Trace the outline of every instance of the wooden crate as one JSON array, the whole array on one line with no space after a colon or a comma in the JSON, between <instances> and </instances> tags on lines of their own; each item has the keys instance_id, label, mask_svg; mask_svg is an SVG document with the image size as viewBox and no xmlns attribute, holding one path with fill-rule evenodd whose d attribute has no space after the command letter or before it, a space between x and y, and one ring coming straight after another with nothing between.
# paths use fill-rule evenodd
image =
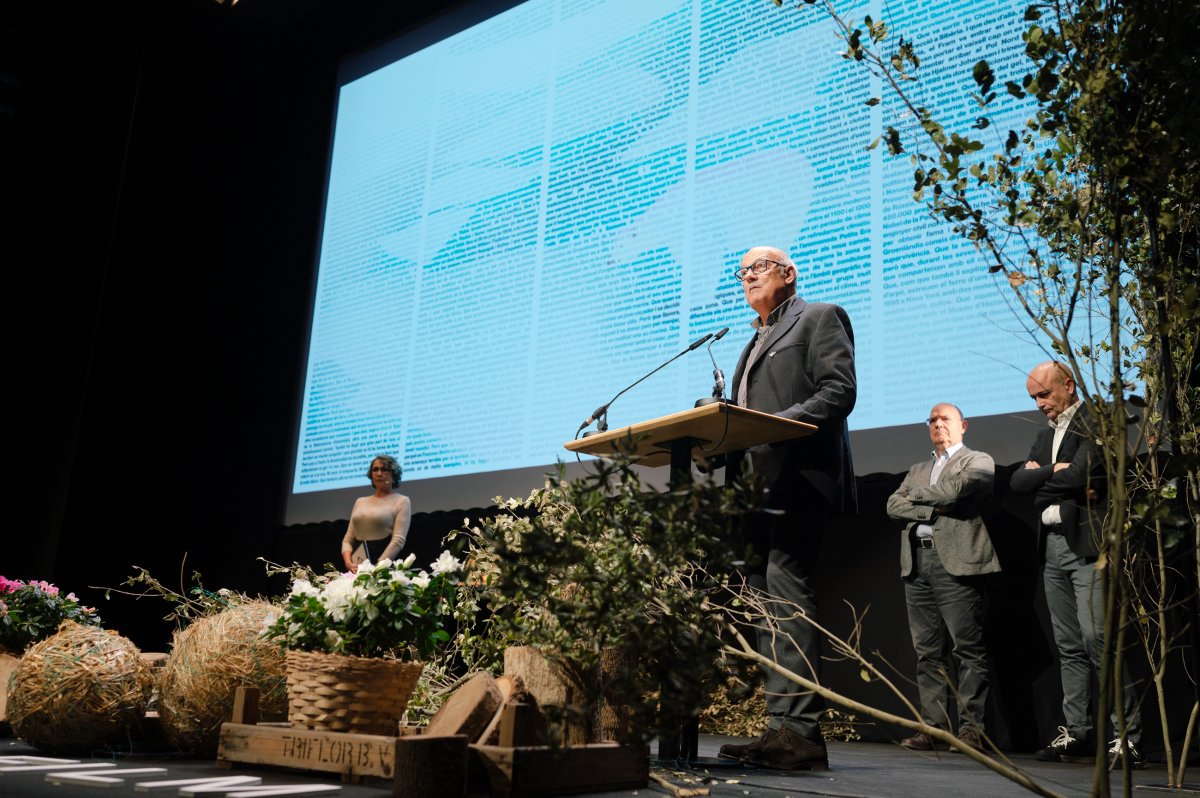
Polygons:
<instances>
[{"instance_id":1,"label":"wooden crate","mask_svg":"<svg viewBox=\"0 0 1200 798\"><path fill-rule=\"evenodd\" d=\"M469 746L472 783L477 783L476 774L482 774L486 779L492 798L540 798L550 796L645 788L649 779L649 749L645 747L623 746L613 742L560 748L544 746L513 747L477 745Z\"/></svg>"},{"instance_id":2,"label":"wooden crate","mask_svg":"<svg viewBox=\"0 0 1200 798\"><path fill-rule=\"evenodd\" d=\"M344 780L356 781L364 775L390 779L394 777L395 747L397 738L387 736L343 733L291 728L285 725L225 723L221 729L217 755L218 764L229 765L234 762L340 774Z\"/></svg>"},{"instance_id":3,"label":"wooden crate","mask_svg":"<svg viewBox=\"0 0 1200 798\"><path fill-rule=\"evenodd\" d=\"M217 756L217 763L229 768L233 762L339 774L344 781L357 781L366 776L393 780L393 796L463 794L472 786L487 790L493 798L526 798L642 788L649 783L649 747L606 743L561 747L527 744L534 735L529 728L530 713L524 705L514 704L503 708L499 737L501 745L466 745L467 736L418 735L397 737L300 729L283 724L257 724L257 690L239 687L234 702L233 721L222 725Z\"/></svg>"}]
</instances>

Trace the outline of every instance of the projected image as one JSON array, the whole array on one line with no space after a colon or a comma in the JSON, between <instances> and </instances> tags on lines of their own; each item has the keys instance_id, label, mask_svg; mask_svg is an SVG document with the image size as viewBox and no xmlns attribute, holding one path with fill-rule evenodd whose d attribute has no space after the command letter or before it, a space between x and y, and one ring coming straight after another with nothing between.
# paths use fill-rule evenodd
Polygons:
<instances>
[{"instance_id":1,"label":"projected image","mask_svg":"<svg viewBox=\"0 0 1200 798\"><path fill-rule=\"evenodd\" d=\"M864 103L879 92L862 70L839 58L833 29L819 13L760 2L652 0L579 3L533 0L344 85L339 92L293 491L300 493L361 485L361 462L382 451L401 457L407 481L552 464L590 411L706 333L732 327L711 353L729 374L750 335L751 313L731 272L746 248L763 243L788 248L800 269L799 292L806 300L835 302L848 309L856 334L860 397L850 428L869 429L922 419L930 406L930 381L979 415L1028 409L1020 391L995 391L1042 355L1024 339L980 257L911 201L911 165L866 149L895 107ZM947 52L924 51L926 104L966 127L971 63L984 56L999 70L1021 58L1018 4L970 2L904 10L892 23L917 42L954 43ZM712 364L702 348L686 355L620 398L608 413L612 428L685 409L712 391Z\"/></svg>"}]
</instances>

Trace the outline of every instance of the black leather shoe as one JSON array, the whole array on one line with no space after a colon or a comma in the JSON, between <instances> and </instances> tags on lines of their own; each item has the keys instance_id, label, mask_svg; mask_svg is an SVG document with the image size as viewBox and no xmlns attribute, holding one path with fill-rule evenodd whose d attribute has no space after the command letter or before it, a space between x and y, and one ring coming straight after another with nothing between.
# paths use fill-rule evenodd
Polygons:
<instances>
[{"instance_id":1,"label":"black leather shoe","mask_svg":"<svg viewBox=\"0 0 1200 798\"><path fill-rule=\"evenodd\" d=\"M761 747L745 755L741 761L757 767L784 770L806 770L825 771L829 770L827 749L823 740L810 740L786 727L776 731L775 735L764 741Z\"/></svg>"},{"instance_id":2,"label":"black leather shoe","mask_svg":"<svg viewBox=\"0 0 1200 798\"><path fill-rule=\"evenodd\" d=\"M778 734L778 730L768 729L760 738L749 743L743 744L725 744L721 746L718 753L719 757L744 761L748 756L761 750L768 741Z\"/></svg>"}]
</instances>

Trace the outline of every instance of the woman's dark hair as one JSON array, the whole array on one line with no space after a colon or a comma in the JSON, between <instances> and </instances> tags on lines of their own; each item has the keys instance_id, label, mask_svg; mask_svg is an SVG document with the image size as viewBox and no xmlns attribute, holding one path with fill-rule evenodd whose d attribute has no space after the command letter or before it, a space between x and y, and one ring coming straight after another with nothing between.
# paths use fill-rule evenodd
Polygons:
<instances>
[{"instance_id":1,"label":"woman's dark hair","mask_svg":"<svg viewBox=\"0 0 1200 798\"><path fill-rule=\"evenodd\" d=\"M378 455L371 460L367 474L368 480L372 480L372 470L377 463L386 468L392 474L392 488L399 487L401 481L402 469L398 462L393 457L386 455Z\"/></svg>"}]
</instances>

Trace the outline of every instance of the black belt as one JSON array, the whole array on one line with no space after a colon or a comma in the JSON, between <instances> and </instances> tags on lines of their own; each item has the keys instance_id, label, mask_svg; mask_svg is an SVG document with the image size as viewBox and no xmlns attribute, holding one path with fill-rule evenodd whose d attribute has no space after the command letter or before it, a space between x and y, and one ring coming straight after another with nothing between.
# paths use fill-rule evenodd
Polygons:
<instances>
[{"instance_id":1,"label":"black belt","mask_svg":"<svg viewBox=\"0 0 1200 798\"><path fill-rule=\"evenodd\" d=\"M915 543L918 548L923 548L930 549L934 548L934 542L932 537L915 537Z\"/></svg>"}]
</instances>

